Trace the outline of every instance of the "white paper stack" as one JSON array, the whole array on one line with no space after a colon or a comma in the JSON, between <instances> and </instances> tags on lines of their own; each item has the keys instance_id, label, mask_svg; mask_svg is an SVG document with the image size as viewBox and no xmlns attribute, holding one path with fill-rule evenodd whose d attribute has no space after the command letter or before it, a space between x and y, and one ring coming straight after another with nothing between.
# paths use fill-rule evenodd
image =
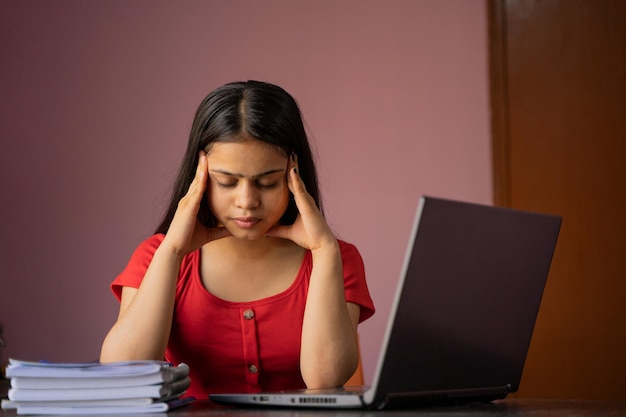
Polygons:
<instances>
[{"instance_id":1,"label":"white paper stack","mask_svg":"<svg viewBox=\"0 0 626 417\"><path fill-rule=\"evenodd\" d=\"M18 415L53 414L96 414L164 412L193 401L193 398L180 398L190 385L189 368L186 364L173 365L163 361L141 361L106 363L55 363L22 361L11 359L5 375L11 380L11 387L8 392L8 400L2 400L2 409L16 409Z\"/></svg>"}]
</instances>

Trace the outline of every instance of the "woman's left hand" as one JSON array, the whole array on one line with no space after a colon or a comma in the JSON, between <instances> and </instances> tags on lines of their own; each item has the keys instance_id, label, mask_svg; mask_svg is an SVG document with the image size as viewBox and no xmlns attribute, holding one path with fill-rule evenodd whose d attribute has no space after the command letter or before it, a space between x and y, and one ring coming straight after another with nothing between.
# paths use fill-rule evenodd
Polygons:
<instances>
[{"instance_id":1,"label":"woman's left hand","mask_svg":"<svg viewBox=\"0 0 626 417\"><path fill-rule=\"evenodd\" d=\"M299 213L295 221L292 225L278 225L270 229L265 236L288 239L307 249L314 251L329 245L337 245L336 239L325 220L312 197L307 191L298 171L297 158L294 154L289 160L287 180L289 189L293 194Z\"/></svg>"},{"instance_id":2,"label":"woman's left hand","mask_svg":"<svg viewBox=\"0 0 626 417\"><path fill-rule=\"evenodd\" d=\"M358 348L356 331L360 310L357 305L346 302L344 286L342 257L338 242L300 177L296 160L290 158L288 173L288 186L294 197L299 213L293 225L278 225L268 231L266 235L288 239L311 251L313 260L302 327L300 362L302 377L308 388L328 388L342 385L355 371L358 361Z\"/></svg>"}]
</instances>

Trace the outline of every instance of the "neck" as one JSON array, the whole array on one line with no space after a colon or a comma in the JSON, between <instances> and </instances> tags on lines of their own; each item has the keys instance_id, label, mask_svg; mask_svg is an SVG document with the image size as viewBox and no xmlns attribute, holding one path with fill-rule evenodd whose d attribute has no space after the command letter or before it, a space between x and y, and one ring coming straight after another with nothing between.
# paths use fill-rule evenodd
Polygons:
<instances>
[{"instance_id":1,"label":"neck","mask_svg":"<svg viewBox=\"0 0 626 417\"><path fill-rule=\"evenodd\" d=\"M238 239L233 237L227 237L210 243L211 248L219 251L225 255L232 254L242 261L266 258L278 251L293 248L295 244L288 240L279 238L267 237L251 240Z\"/></svg>"}]
</instances>

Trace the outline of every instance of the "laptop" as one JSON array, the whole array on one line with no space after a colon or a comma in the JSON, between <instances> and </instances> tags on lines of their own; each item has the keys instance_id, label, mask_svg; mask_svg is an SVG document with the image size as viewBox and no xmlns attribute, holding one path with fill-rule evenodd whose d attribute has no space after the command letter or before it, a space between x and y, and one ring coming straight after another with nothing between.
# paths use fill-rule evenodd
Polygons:
<instances>
[{"instance_id":1,"label":"laptop","mask_svg":"<svg viewBox=\"0 0 626 417\"><path fill-rule=\"evenodd\" d=\"M551 215L423 196L419 202L406 253L372 385L368 387L345 387L334 389L289 391L251 394L231 393L209 395L217 403L244 406L354 408L405 408L495 401L518 389L529 345L561 224L561 217Z\"/></svg>"}]
</instances>

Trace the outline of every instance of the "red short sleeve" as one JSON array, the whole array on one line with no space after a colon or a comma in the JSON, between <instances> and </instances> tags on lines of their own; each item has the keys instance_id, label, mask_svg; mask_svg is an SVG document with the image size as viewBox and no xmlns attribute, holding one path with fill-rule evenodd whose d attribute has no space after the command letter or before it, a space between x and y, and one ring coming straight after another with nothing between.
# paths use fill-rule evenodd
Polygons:
<instances>
[{"instance_id":1,"label":"red short sleeve","mask_svg":"<svg viewBox=\"0 0 626 417\"><path fill-rule=\"evenodd\" d=\"M374 314L375 310L366 282L364 264L361 256L357 249L354 245L339 240L341 250L344 274L344 284L346 301L357 304L361 307L359 322L363 322Z\"/></svg>"},{"instance_id":2,"label":"red short sleeve","mask_svg":"<svg viewBox=\"0 0 626 417\"><path fill-rule=\"evenodd\" d=\"M138 288L141 283L156 250L164 239L164 234L156 234L145 240L136 248L124 270L118 275L111 285L111 289L118 300L121 300L122 287L127 286L127 287Z\"/></svg>"}]
</instances>

